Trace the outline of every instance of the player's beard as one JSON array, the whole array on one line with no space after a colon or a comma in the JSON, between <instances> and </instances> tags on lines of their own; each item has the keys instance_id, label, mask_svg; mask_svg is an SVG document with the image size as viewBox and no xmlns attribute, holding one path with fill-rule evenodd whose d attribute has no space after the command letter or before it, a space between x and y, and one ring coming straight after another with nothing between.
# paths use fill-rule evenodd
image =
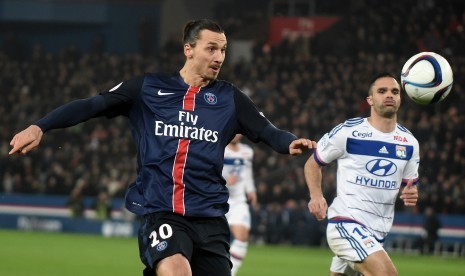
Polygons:
<instances>
[{"instance_id":1,"label":"player's beard","mask_svg":"<svg viewBox=\"0 0 465 276\"><path fill-rule=\"evenodd\" d=\"M399 107L389 106L381 109L381 112L378 113L383 117L391 119L391 118L395 118L396 115Z\"/></svg>"},{"instance_id":2,"label":"player's beard","mask_svg":"<svg viewBox=\"0 0 465 276\"><path fill-rule=\"evenodd\" d=\"M374 108L377 114L381 117L387 118L391 119L396 117L397 112L399 108L399 106L388 106L384 105L376 106L375 104Z\"/></svg>"}]
</instances>

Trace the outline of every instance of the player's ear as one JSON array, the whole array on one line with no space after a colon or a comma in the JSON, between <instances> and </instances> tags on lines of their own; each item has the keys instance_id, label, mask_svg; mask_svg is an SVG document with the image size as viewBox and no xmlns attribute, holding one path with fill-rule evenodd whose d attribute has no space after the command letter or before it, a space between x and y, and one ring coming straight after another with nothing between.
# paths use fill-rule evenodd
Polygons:
<instances>
[{"instance_id":1,"label":"player's ear","mask_svg":"<svg viewBox=\"0 0 465 276\"><path fill-rule=\"evenodd\" d=\"M192 56L192 47L189 43L185 43L187 44L184 44L184 53L187 58L191 58Z\"/></svg>"},{"instance_id":2,"label":"player's ear","mask_svg":"<svg viewBox=\"0 0 465 276\"><path fill-rule=\"evenodd\" d=\"M372 96L368 96L366 99L368 104L371 106L373 105L373 103Z\"/></svg>"}]
</instances>

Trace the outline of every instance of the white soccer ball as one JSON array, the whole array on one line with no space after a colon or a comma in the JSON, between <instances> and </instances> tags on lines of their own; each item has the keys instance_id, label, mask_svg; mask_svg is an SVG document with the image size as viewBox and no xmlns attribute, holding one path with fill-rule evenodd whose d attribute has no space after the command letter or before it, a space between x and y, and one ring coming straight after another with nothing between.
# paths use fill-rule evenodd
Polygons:
<instances>
[{"instance_id":1,"label":"white soccer ball","mask_svg":"<svg viewBox=\"0 0 465 276\"><path fill-rule=\"evenodd\" d=\"M445 99L450 92L453 84L453 73L451 67L446 59L440 55L433 52L421 52L411 57L403 66L401 74L401 84L403 89L409 97L416 103L424 105L437 103Z\"/></svg>"}]
</instances>

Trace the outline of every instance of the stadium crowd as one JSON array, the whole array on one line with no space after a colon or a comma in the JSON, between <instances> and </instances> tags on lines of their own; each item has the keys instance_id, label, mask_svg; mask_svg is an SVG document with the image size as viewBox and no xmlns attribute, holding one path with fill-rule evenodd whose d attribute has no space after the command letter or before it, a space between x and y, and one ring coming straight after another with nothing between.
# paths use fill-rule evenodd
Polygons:
<instances>
[{"instance_id":1,"label":"stadium crowd","mask_svg":"<svg viewBox=\"0 0 465 276\"><path fill-rule=\"evenodd\" d=\"M233 64L226 61L219 78L231 81L251 97L269 119L279 127L290 130L298 136L317 140L334 125L352 117L367 116L369 108L365 101L367 93L365 87L374 72L387 71L399 75L403 64L410 56L421 51L434 51L448 58L454 72L454 84L452 92L444 102L433 106L419 106L404 96L399 119L419 140L421 151L419 205L413 209L404 209L400 202L396 207L399 211L422 212L428 206L432 206L438 214L465 214L465 111L464 75L465 69L465 8L457 1L446 1L430 6L435 1L407 1L401 5L387 2L380 6L374 0L362 8L349 11L333 29L328 30L333 40L290 36L277 45L269 45L257 41L251 62L241 61ZM176 70L184 60L172 40L156 54L147 57L137 53L121 55L109 53L98 47L84 53L71 46L56 53L49 53L37 44L24 56L17 57L19 48L12 47L7 40L0 51L0 89L3 95L0 105L0 193L13 193L96 196L103 191L113 198L123 198L127 186L135 177L135 153L125 117L114 120L98 119L64 130L55 130L45 136L39 149L29 153L24 157L8 156L10 138L13 134L62 103L96 94L109 89L132 76L152 71ZM253 210L253 235L268 243L287 242L302 244L319 244L324 225L312 218L307 209L308 195L303 173L303 165L309 154L299 158L275 154L263 146L253 144L255 151L254 168L260 205ZM325 174L324 191L329 202L335 195L335 166L324 169L334 172Z\"/></svg>"}]
</instances>

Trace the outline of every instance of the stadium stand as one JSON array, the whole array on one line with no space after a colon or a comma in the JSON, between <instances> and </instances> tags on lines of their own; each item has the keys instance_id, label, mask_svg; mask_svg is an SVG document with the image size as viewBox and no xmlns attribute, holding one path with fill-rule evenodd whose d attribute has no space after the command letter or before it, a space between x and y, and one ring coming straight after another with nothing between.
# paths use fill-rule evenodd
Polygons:
<instances>
[{"instance_id":1,"label":"stadium stand","mask_svg":"<svg viewBox=\"0 0 465 276\"><path fill-rule=\"evenodd\" d=\"M397 74L408 57L420 51L436 51L448 59L455 73L454 89L443 103L433 106L418 106L405 97L398 120L414 133L419 140L421 149L421 180L419 205L412 210L404 208L400 202L396 207L397 211L415 214L420 220L426 206L430 206L447 221L449 215L465 216L465 128L465 99L463 75L465 68L465 2L452 1L405 1L401 3L380 1L359 1L346 9L338 10L341 21L309 41L301 37L286 37L281 43L271 46L262 40L255 41L252 60L226 64L220 76L239 85L278 127L291 130L298 135L318 139L333 125L350 117L365 116L368 110L364 100L366 94L365 87L373 72L387 70ZM55 52L46 51L39 43L28 49L15 37L4 38L0 54L0 90L4 93L0 106L0 203L3 195L20 195L69 196L78 187L84 197L95 197L102 189L119 202L124 195L126 187L135 177L135 157L130 135L124 118L114 120L96 119L72 128L49 132L38 150L31 152L26 157L8 156L9 144L12 135L59 104L98 93L110 88L130 76L153 70L174 70L182 61L182 57L171 58L173 41L166 42L155 55L143 57L142 53L119 54L107 52L99 46L85 52L70 45ZM308 193L305 183L302 168L307 156L295 159L273 153L261 145L253 145L256 150L254 164L260 207L254 210L253 240L257 242L321 245L324 234L324 224L311 217L307 210ZM445 238L438 241L435 251L464 255L464 224L452 225L461 239L450 241ZM238 33L254 15L263 16L260 12L248 11L246 18L222 16L234 33ZM335 195L335 167L330 165L324 180L324 192L329 202ZM399 228L393 228L393 237L397 236ZM331 9L325 6L321 8L325 12Z\"/></svg>"}]
</instances>

